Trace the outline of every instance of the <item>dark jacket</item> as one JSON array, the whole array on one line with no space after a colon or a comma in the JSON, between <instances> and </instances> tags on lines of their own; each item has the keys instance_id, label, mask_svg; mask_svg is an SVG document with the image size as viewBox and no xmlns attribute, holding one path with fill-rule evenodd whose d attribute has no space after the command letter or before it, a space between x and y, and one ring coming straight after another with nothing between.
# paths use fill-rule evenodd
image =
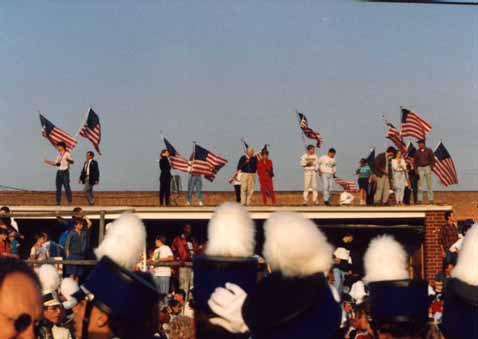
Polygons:
<instances>
[{"instance_id":1,"label":"dark jacket","mask_svg":"<svg viewBox=\"0 0 478 339\"><path fill-rule=\"evenodd\" d=\"M257 171L257 157L255 156L249 158L245 155L240 158L238 165L236 169L244 173L256 173Z\"/></svg>"},{"instance_id":2,"label":"dark jacket","mask_svg":"<svg viewBox=\"0 0 478 339\"><path fill-rule=\"evenodd\" d=\"M375 173L377 177L382 177L385 173L386 165L388 160L387 157L386 153L384 152L385 153L381 153L375 158L374 165L374 173ZM388 169L389 173L387 174L390 174L390 163Z\"/></svg>"},{"instance_id":3,"label":"dark jacket","mask_svg":"<svg viewBox=\"0 0 478 339\"><path fill-rule=\"evenodd\" d=\"M91 160L89 174L89 183L90 185L94 185L99 181L100 175L98 163L96 160ZM86 169L85 167L87 162L86 161L84 162L80 177L80 182L84 184L86 179L87 174Z\"/></svg>"},{"instance_id":4,"label":"dark jacket","mask_svg":"<svg viewBox=\"0 0 478 339\"><path fill-rule=\"evenodd\" d=\"M159 164L161 172L160 177L164 179L172 177L171 176L171 166L169 161L167 157L161 157Z\"/></svg>"}]
</instances>

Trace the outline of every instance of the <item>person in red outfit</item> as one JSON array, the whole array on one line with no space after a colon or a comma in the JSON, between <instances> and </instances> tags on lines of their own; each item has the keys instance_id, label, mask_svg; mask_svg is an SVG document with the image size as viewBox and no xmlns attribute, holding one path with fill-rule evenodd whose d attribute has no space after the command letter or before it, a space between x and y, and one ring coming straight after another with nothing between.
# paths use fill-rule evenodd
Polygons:
<instances>
[{"instance_id":1,"label":"person in red outfit","mask_svg":"<svg viewBox=\"0 0 478 339\"><path fill-rule=\"evenodd\" d=\"M273 163L269 158L269 153L266 147L261 151L261 155L258 159L257 166L257 171L259 179L261 189L263 204L267 206L267 197L269 196L273 205L276 203L274 190L273 186L273 182L272 178L274 177L273 167Z\"/></svg>"},{"instance_id":2,"label":"person in red outfit","mask_svg":"<svg viewBox=\"0 0 478 339\"><path fill-rule=\"evenodd\" d=\"M171 245L171 248L176 259L177 260L183 262L190 262L193 256L198 253L198 244L196 240L192 237L192 229L191 225L187 224L183 227L183 231L179 236L175 237ZM179 283L179 288L188 292L191 286L192 282L192 270L188 267L179 267L178 277Z\"/></svg>"}]
</instances>

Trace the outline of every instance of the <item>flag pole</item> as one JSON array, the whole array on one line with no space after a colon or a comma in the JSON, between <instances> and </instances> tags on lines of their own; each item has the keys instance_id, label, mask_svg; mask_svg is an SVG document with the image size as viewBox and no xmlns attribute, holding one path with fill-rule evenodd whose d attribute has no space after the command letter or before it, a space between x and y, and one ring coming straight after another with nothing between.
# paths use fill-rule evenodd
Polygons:
<instances>
[{"instance_id":1,"label":"flag pole","mask_svg":"<svg viewBox=\"0 0 478 339\"><path fill-rule=\"evenodd\" d=\"M301 135L305 150L306 148L307 150L307 144L306 142L304 133L300 127L301 121L300 114L299 116L299 112L296 108L296 113L299 123L299 127L301 131L300 133Z\"/></svg>"},{"instance_id":2,"label":"flag pole","mask_svg":"<svg viewBox=\"0 0 478 339\"><path fill-rule=\"evenodd\" d=\"M78 130L75 135L75 139L79 136L80 132L83 128L87 121L88 117L88 115L91 108L92 110L92 106L90 105L83 121L83 122Z\"/></svg>"}]
</instances>

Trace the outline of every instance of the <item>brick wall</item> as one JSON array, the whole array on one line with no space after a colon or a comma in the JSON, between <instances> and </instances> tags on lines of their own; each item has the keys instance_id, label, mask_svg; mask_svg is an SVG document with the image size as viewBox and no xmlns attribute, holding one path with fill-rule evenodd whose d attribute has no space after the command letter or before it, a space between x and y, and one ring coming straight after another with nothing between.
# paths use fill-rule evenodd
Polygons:
<instances>
[{"instance_id":1,"label":"brick wall","mask_svg":"<svg viewBox=\"0 0 478 339\"><path fill-rule=\"evenodd\" d=\"M441 270L442 264L442 255L440 247L439 238L439 234L440 228L445 222L445 211L434 212L426 212L425 225L424 257L425 259L425 277L428 281L432 281L437 273Z\"/></svg>"},{"instance_id":2,"label":"brick wall","mask_svg":"<svg viewBox=\"0 0 478 339\"><path fill-rule=\"evenodd\" d=\"M147 191L124 191L118 192L108 191L96 192L97 204L105 206L159 206L159 200L157 192ZM436 192L435 203L453 206L459 220L469 218L478 219L478 191L474 191L464 192ZM14 192L0 191L0 205L54 205L55 201L54 196L54 192ZM205 192L203 200L206 205L217 205L222 202L235 200L233 192ZM285 206L292 206L301 204L302 200L301 192L295 192L285 191L277 193L277 199L278 205ZM74 196L73 205L86 205L86 201L81 192L74 192ZM253 199L253 204L261 205L262 203L259 193L255 193ZM179 195L177 201L179 205L185 205L185 194L184 192ZM335 192L332 196L332 202L337 204L339 194Z\"/></svg>"}]
</instances>

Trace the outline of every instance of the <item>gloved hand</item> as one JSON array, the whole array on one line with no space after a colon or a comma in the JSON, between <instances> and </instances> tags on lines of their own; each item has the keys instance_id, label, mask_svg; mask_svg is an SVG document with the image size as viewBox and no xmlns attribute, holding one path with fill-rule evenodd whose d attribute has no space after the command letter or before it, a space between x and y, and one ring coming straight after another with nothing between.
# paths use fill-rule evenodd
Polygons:
<instances>
[{"instance_id":1,"label":"gloved hand","mask_svg":"<svg viewBox=\"0 0 478 339\"><path fill-rule=\"evenodd\" d=\"M218 288L213 292L208 301L208 304L212 311L220 317L211 318L210 322L214 325L222 327L232 333L245 333L249 331L249 329L245 323L242 314L242 307L247 296L247 293L238 285L230 283L226 283L225 288Z\"/></svg>"}]
</instances>

